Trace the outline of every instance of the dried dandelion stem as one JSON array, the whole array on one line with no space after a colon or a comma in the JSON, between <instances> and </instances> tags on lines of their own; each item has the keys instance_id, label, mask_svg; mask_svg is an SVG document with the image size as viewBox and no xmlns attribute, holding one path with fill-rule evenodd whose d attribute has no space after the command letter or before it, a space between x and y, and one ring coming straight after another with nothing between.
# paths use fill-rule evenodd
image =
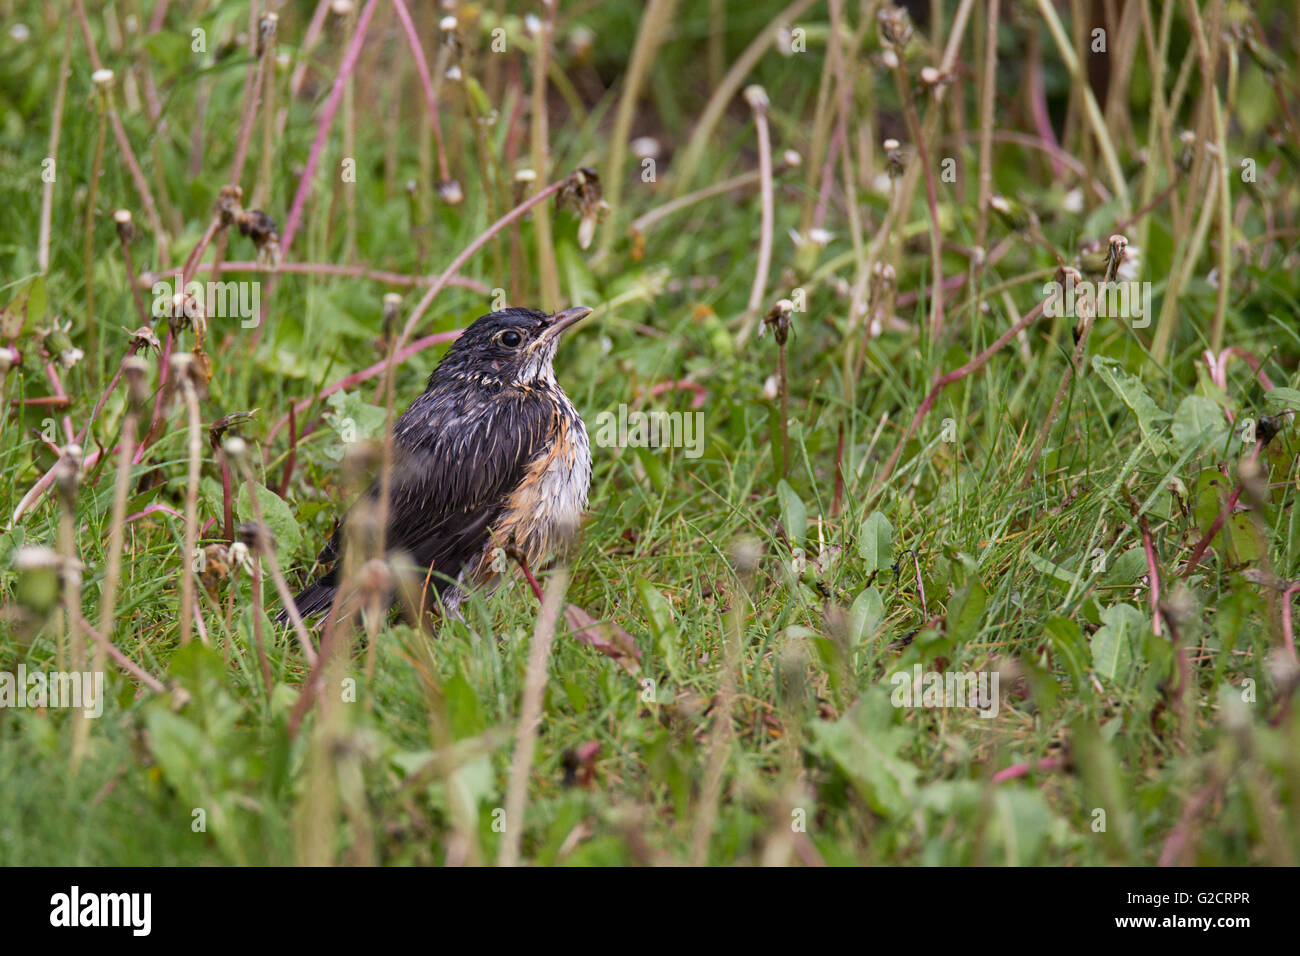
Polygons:
<instances>
[{"instance_id":1,"label":"dried dandelion stem","mask_svg":"<svg viewBox=\"0 0 1300 956\"><path fill-rule=\"evenodd\" d=\"M552 0L546 5L546 14L536 38L536 50L533 59L532 96L530 123L530 162L538 181L545 181L550 174L549 125L546 100L547 88L546 76L558 0ZM544 215L533 218L541 286L540 292L543 310L548 312L560 308L559 278L550 219ZM646 17L652 17L654 7L666 0L652 0L651 9L647 10ZM676 1L667 0L670 6Z\"/></svg>"},{"instance_id":2,"label":"dried dandelion stem","mask_svg":"<svg viewBox=\"0 0 1300 956\"><path fill-rule=\"evenodd\" d=\"M568 571L560 566L548 579L542 604L532 638L505 804L506 825L497 860L499 866L516 866L519 862L521 841L523 832L528 779L531 771L548 672L549 660L568 582Z\"/></svg>"},{"instance_id":3,"label":"dried dandelion stem","mask_svg":"<svg viewBox=\"0 0 1300 956\"><path fill-rule=\"evenodd\" d=\"M745 97L753 112L759 151L759 167L761 190L761 218L758 260L742 328L737 336L737 345L743 345L756 328L770 270L774 230L774 196L770 132L767 115L768 99L764 90L758 86L752 86L746 89Z\"/></svg>"},{"instance_id":4,"label":"dried dandelion stem","mask_svg":"<svg viewBox=\"0 0 1300 956\"><path fill-rule=\"evenodd\" d=\"M100 599L99 631L102 636L97 645L95 669L102 670L105 651L104 643L111 642L114 625L116 595L121 572L127 502L129 490L131 464L144 397L145 364L141 359L130 357L123 362L128 382L128 406L124 418L119 446L111 514L106 571Z\"/></svg>"},{"instance_id":5,"label":"dried dandelion stem","mask_svg":"<svg viewBox=\"0 0 1300 956\"><path fill-rule=\"evenodd\" d=\"M189 440L188 445L188 473L185 508L180 611L180 638L182 646L188 644L192 636L192 623L195 604L194 561L197 549L197 535L198 531L197 504L202 462L202 430L198 395L189 367L192 361L189 355L177 355L173 360L174 370L181 380L181 387L188 415Z\"/></svg>"},{"instance_id":6,"label":"dried dandelion stem","mask_svg":"<svg viewBox=\"0 0 1300 956\"><path fill-rule=\"evenodd\" d=\"M607 202L618 216L625 173L623 169L632 122L641 89L650 74L655 52L677 4L677 0L650 0L641 18L619 101L610 142L609 163L605 177ZM604 231L597 255L602 258L609 249L614 230ZM536 169L537 176L544 177L545 172L541 169Z\"/></svg>"},{"instance_id":7,"label":"dried dandelion stem","mask_svg":"<svg viewBox=\"0 0 1300 956\"><path fill-rule=\"evenodd\" d=\"M680 193L689 187L712 137L714 130L745 79L765 53L772 49L772 40L781 24L794 22L814 4L817 0L796 0L776 15L770 23L760 31L733 64L721 81L715 88L709 101L693 128L691 136L681 154L681 161L674 163L675 174L674 191ZM612 206L616 195L610 201Z\"/></svg>"},{"instance_id":8,"label":"dried dandelion stem","mask_svg":"<svg viewBox=\"0 0 1300 956\"><path fill-rule=\"evenodd\" d=\"M149 186L129 141L117 110L110 103L109 117L118 147L140 199L160 252L165 246L166 233ZM93 68L97 71L104 68L94 44L93 36L82 0L71 0Z\"/></svg>"},{"instance_id":9,"label":"dried dandelion stem","mask_svg":"<svg viewBox=\"0 0 1300 956\"><path fill-rule=\"evenodd\" d=\"M441 125L436 92L417 31L403 0L393 0L394 8L408 41L415 64L417 73L424 95L435 144L441 180L445 182L451 179Z\"/></svg>"},{"instance_id":10,"label":"dried dandelion stem","mask_svg":"<svg viewBox=\"0 0 1300 956\"><path fill-rule=\"evenodd\" d=\"M253 490L257 484L248 459L247 448L242 439L228 439L223 448L225 454L236 461L245 480L250 486L250 501L257 529L254 540L254 551L257 557L265 561L283 608L287 613L308 665L313 668L319 658L278 563L274 541L270 539L270 531L265 522L258 495Z\"/></svg>"},{"instance_id":11,"label":"dried dandelion stem","mask_svg":"<svg viewBox=\"0 0 1300 956\"><path fill-rule=\"evenodd\" d=\"M1121 214L1127 214L1131 206L1127 183L1106 125L1086 76L1056 12L1050 0L1037 0L1037 4L1074 86L1081 94L1085 117L1095 137L1115 193L1121 204Z\"/></svg>"},{"instance_id":12,"label":"dried dandelion stem","mask_svg":"<svg viewBox=\"0 0 1300 956\"><path fill-rule=\"evenodd\" d=\"M287 255L300 224L305 203L312 191L313 181L328 134L346 88L348 79L356 65L377 0L367 0L366 6L362 10L329 97L317 127L317 132L308 155L308 159L291 204L281 243L283 253Z\"/></svg>"},{"instance_id":13,"label":"dried dandelion stem","mask_svg":"<svg viewBox=\"0 0 1300 956\"><path fill-rule=\"evenodd\" d=\"M62 129L63 107L65 101L71 49L70 34L65 34L64 48L60 60L54 107L52 112L50 138L46 157L54 162L56 174L58 149ZM38 269L43 275L49 271L53 198L56 175L43 183L38 245Z\"/></svg>"}]
</instances>

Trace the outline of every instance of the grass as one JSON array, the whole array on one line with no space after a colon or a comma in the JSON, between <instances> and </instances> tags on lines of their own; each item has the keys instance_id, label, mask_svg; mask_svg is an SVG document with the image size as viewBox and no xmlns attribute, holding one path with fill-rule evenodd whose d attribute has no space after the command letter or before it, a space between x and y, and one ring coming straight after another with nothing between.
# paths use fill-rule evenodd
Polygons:
<instances>
[{"instance_id":1,"label":"grass","mask_svg":"<svg viewBox=\"0 0 1300 956\"><path fill-rule=\"evenodd\" d=\"M17 351L1 382L0 672L93 667L113 545L115 470L131 404L114 375L140 325L199 361L197 461L177 369L146 346L140 451L130 466L110 640L150 681L107 662L103 717L84 721L68 708L0 707L0 864L631 864L1283 864L1300 862L1300 681L1288 604L1300 572L1295 412L1300 405L1295 99L1297 53L1285 5L1140 5L1105 26L1108 53L1058 44L1077 41L1083 7L939 4L942 22L877 20L880 4L797 3L791 20L778 4L564 3L536 30L512 2L462 9L452 50L427 5L406 3L429 70L424 84L395 5L361 3L309 30L314 3L284 4L268 55L249 37L262 3L174 5L151 32L151 4L86 5L90 55L77 4L8 3L0 59L1 343ZM561 617L551 652L528 661L551 621L517 574L431 635L400 622L340 621L312 669L292 628L273 626L277 594L265 559L240 568L226 532L261 513L290 586L300 584L347 500L356 449L382 447L390 397L383 362L403 343L454 331L499 303L598 308L561 348L556 372L594 436L591 514L567 567L567 601L631 633L642 654L633 668L575 639ZM213 215L232 179L277 223L281 272L221 272L261 298L247 322L229 306L200 329L153 314L154 289L134 301L128 275L276 255ZM1081 322L1040 309L1061 260L1098 282L1113 233L1153 295L1147 315ZM600 446L598 422L621 406L702 416L701 449ZM997 676L997 710L899 705L915 667L923 674ZM547 200L494 233L494 220L580 166L596 170L615 204L603 211L589 184L576 211ZM419 391L444 341L391 364L395 412ZM29 496L102 404L80 445L88 464L79 478ZM760 168L764 174L660 218L643 218L675 198ZM110 100L133 156L101 120L94 58L115 71ZM52 591L27 550L43 546L81 563ZM613 126L660 145L653 163L608 141ZM479 241L455 279L424 304L433 279ZM252 480L219 447L234 434L246 441ZM441 149L465 200L440 199ZM246 93L266 81L274 88L270 124ZM113 211L133 212L128 265ZM197 597L191 640L181 603L187 575ZM48 269L42 267L41 205L49 191ZM582 249L579 220L596 216L595 242ZM293 405L351 378L283 423ZM520 716L540 712L533 752ZM55 178L41 179L56 126ZM951 281L932 298L935 263Z\"/></svg>"}]
</instances>

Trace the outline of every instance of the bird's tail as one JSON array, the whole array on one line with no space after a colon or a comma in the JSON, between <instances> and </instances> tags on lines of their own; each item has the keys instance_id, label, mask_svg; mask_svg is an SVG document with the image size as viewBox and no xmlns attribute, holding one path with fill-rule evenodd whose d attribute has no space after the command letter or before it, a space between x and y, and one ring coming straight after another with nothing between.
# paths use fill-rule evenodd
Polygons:
<instances>
[{"instance_id":1,"label":"bird's tail","mask_svg":"<svg viewBox=\"0 0 1300 956\"><path fill-rule=\"evenodd\" d=\"M328 611L333 602L337 589L335 584L322 580L314 583L295 596L294 601L300 616L305 619L313 615ZM283 625L289 623L289 616L287 610L282 608L276 616L275 621L276 625Z\"/></svg>"}]
</instances>

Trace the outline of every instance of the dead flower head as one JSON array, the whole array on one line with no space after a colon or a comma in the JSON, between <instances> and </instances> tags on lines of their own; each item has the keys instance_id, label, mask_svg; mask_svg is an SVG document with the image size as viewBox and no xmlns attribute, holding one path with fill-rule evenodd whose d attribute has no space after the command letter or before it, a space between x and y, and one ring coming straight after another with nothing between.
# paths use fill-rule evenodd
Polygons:
<instances>
[{"instance_id":1,"label":"dead flower head","mask_svg":"<svg viewBox=\"0 0 1300 956\"><path fill-rule=\"evenodd\" d=\"M270 215L260 210L245 210L236 218L240 234L251 238L257 251L257 263L273 268L278 267L281 260L280 238L277 225Z\"/></svg>"},{"instance_id":2,"label":"dead flower head","mask_svg":"<svg viewBox=\"0 0 1300 956\"><path fill-rule=\"evenodd\" d=\"M123 327L123 331L127 332L129 338L128 349L133 354L150 349L157 353L161 353L161 343L151 327L147 326L143 326L133 331Z\"/></svg>"},{"instance_id":3,"label":"dead flower head","mask_svg":"<svg viewBox=\"0 0 1300 956\"><path fill-rule=\"evenodd\" d=\"M573 209L580 219L578 238L580 247L585 250L590 246L599 219L609 208L603 199L603 191L598 174L590 168L580 167L568 177L559 193L558 204Z\"/></svg>"},{"instance_id":4,"label":"dead flower head","mask_svg":"<svg viewBox=\"0 0 1300 956\"><path fill-rule=\"evenodd\" d=\"M784 345L788 338L794 307L793 303L787 299L780 299L765 316L763 322L763 327L771 327L778 345Z\"/></svg>"},{"instance_id":5,"label":"dead flower head","mask_svg":"<svg viewBox=\"0 0 1300 956\"><path fill-rule=\"evenodd\" d=\"M242 207L242 189L236 185L227 185L221 189L216 206L216 212L224 229L233 225L238 227L240 234L252 239L257 253L256 258L259 264L275 269L281 262L280 237L277 224L271 216L262 210L247 210Z\"/></svg>"},{"instance_id":6,"label":"dead flower head","mask_svg":"<svg viewBox=\"0 0 1300 956\"><path fill-rule=\"evenodd\" d=\"M902 51L907 45L913 35L913 28L909 13L905 8L891 4L882 8L877 15L880 36L883 42L895 50Z\"/></svg>"}]
</instances>

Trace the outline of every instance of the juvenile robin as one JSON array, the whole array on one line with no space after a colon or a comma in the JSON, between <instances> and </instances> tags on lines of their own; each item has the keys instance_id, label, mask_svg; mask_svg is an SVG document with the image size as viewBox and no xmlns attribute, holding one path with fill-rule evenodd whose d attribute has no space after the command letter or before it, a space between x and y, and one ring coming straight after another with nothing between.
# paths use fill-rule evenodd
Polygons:
<instances>
[{"instance_id":1,"label":"juvenile robin","mask_svg":"<svg viewBox=\"0 0 1300 956\"><path fill-rule=\"evenodd\" d=\"M426 581L452 615L471 590L497 584L500 553L516 558L536 591L530 568L537 568L575 534L587 503L591 471L590 447L584 422L556 380L552 364L562 332L592 313L588 307L575 307L550 315L531 309L511 308L481 316L463 332L430 376L426 389L395 422L393 466L385 538L388 551L403 551L426 573ZM339 585L341 553L349 519L346 515L316 560L335 566L294 598L303 618L328 611ZM381 487L376 480L365 494L377 503Z\"/></svg>"}]
</instances>

